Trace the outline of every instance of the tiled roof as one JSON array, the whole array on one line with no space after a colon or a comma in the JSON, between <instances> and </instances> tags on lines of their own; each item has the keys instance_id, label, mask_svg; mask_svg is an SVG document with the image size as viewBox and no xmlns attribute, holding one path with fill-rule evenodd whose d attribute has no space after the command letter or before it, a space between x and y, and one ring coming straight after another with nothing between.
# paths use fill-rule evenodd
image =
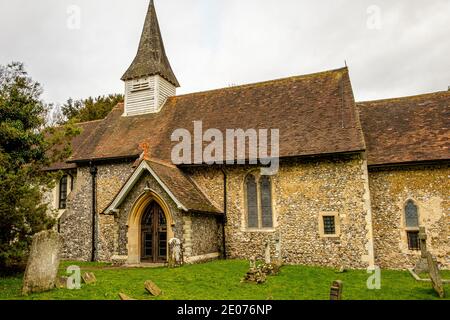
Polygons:
<instances>
[{"instance_id":1,"label":"tiled roof","mask_svg":"<svg viewBox=\"0 0 450 320\"><path fill-rule=\"evenodd\" d=\"M142 176L144 172L148 172L148 174L152 175L160 185L168 194L181 210L201 213L218 214L222 213L206 196L195 184L195 183L178 168L175 166L152 160L141 160L139 164L129 178L116 195L108 206L103 212L110 213L119 208L121 204L137 182Z\"/></svg>"},{"instance_id":2,"label":"tiled roof","mask_svg":"<svg viewBox=\"0 0 450 320\"><path fill-rule=\"evenodd\" d=\"M99 121L94 121L75 124L81 129L81 133L72 139L71 144L73 152L77 152L78 149L83 148L86 139L95 131L101 120L97 120ZM53 164L49 167L44 170L53 171L71 169L76 168L76 165L73 163L63 162L59 162Z\"/></svg>"},{"instance_id":3,"label":"tiled roof","mask_svg":"<svg viewBox=\"0 0 450 320\"><path fill-rule=\"evenodd\" d=\"M442 160L450 160L450 91L446 91L416 96L358 103L360 118L364 133L368 151L368 159L369 165L379 165Z\"/></svg>"},{"instance_id":4,"label":"tiled roof","mask_svg":"<svg viewBox=\"0 0 450 320\"><path fill-rule=\"evenodd\" d=\"M198 188L192 180L183 173L180 169L175 166L168 165L155 161L147 160L147 162L161 180L170 190L174 195L188 210L193 211L216 213L221 213L221 211L213 205L203 192Z\"/></svg>"},{"instance_id":5,"label":"tiled roof","mask_svg":"<svg viewBox=\"0 0 450 320\"><path fill-rule=\"evenodd\" d=\"M170 141L173 131L180 128L188 129L193 135L193 121L202 121L204 131L210 128L217 128L225 135L226 129L280 129L280 157L319 155L359 151L365 149L364 139L358 119L351 85L347 68L290 78L172 97L168 99L162 110L158 113L123 118L123 104L119 104L97 127L95 131L73 155L71 161L79 162L91 159L100 159L133 156L137 157L143 152L138 146L143 142L149 143L149 157L170 162L172 147L177 143Z\"/></svg>"}]
</instances>

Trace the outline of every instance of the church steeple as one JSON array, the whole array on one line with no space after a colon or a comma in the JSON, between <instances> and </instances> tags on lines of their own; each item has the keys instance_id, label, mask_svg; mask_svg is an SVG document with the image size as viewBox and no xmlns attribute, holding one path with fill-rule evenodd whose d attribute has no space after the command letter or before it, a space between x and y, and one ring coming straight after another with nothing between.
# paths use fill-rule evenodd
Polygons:
<instances>
[{"instance_id":1,"label":"church steeple","mask_svg":"<svg viewBox=\"0 0 450 320\"><path fill-rule=\"evenodd\" d=\"M180 86L176 77L173 72L166 54L163 41L153 0L150 1L138 49L136 56L128 69L122 77L122 81L132 80L146 76L150 76L158 74L177 87Z\"/></svg>"},{"instance_id":2,"label":"church steeple","mask_svg":"<svg viewBox=\"0 0 450 320\"><path fill-rule=\"evenodd\" d=\"M155 8L153 0L150 1L137 53L132 63L121 79L125 82L125 116L131 116L158 112L163 106L167 98L176 94L176 88L180 86L176 77L173 72L166 54L162 38Z\"/></svg>"}]
</instances>

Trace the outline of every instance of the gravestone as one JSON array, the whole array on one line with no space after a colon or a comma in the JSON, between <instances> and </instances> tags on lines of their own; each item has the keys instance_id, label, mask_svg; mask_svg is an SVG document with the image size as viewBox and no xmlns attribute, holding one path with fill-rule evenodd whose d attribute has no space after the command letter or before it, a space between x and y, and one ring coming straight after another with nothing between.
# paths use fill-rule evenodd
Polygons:
<instances>
[{"instance_id":1,"label":"gravestone","mask_svg":"<svg viewBox=\"0 0 450 320\"><path fill-rule=\"evenodd\" d=\"M125 294L121 293L119 293L119 297L122 301L126 301L137 300L130 297Z\"/></svg>"},{"instance_id":2,"label":"gravestone","mask_svg":"<svg viewBox=\"0 0 450 320\"><path fill-rule=\"evenodd\" d=\"M330 300L342 300L343 282L339 280L333 282L330 291Z\"/></svg>"},{"instance_id":3,"label":"gravestone","mask_svg":"<svg viewBox=\"0 0 450 320\"><path fill-rule=\"evenodd\" d=\"M420 243L421 255L416 264L414 268L414 272L419 275L421 273L429 272L428 262L427 257L428 252L427 249L427 238L426 231L425 227L420 227L419 236Z\"/></svg>"},{"instance_id":4,"label":"gravestone","mask_svg":"<svg viewBox=\"0 0 450 320\"><path fill-rule=\"evenodd\" d=\"M90 272L87 272L82 275L82 280L83 278L84 283L89 285L90 284L96 283L96 278L94 274Z\"/></svg>"},{"instance_id":5,"label":"gravestone","mask_svg":"<svg viewBox=\"0 0 450 320\"><path fill-rule=\"evenodd\" d=\"M432 282L433 288L436 292L440 298L444 298L445 294L441 276L439 270L436 259L430 254L432 253L428 253L427 256L428 266L429 270L429 274Z\"/></svg>"},{"instance_id":6,"label":"gravestone","mask_svg":"<svg viewBox=\"0 0 450 320\"><path fill-rule=\"evenodd\" d=\"M153 282L149 280L147 281L146 281L144 285L147 292L154 296L158 296L161 295L162 292L160 288Z\"/></svg>"},{"instance_id":7,"label":"gravestone","mask_svg":"<svg viewBox=\"0 0 450 320\"><path fill-rule=\"evenodd\" d=\"M22 293L25 295L31 293L47 291L54 288L60 261L60 246L61 240L59 234L55 231L51 230L49 231L44 231L34 234L23 282Z\"/></svg>"},{"instance_id":8,"label":"gravestone","mask_svg":"<svg viewBox=\"0 0 450 320\"><path fill-rule=\"evenodd\" d=\"M275 240L275 256L274 261L273 263L280 266L283 264L282 250L281 245L281 235L278 233Z\"/></svg>"},{"instance_id":9,"label":"gravestone","mask_svg":"<svg viewBox=\"0 0 450 320\"><path fill-rule=\"evenodd\" d=\"M279 233L277 233L275 239L275 254L277 259L282 259L281 246L281 234Z\"/></svg>"},{"instance_id":10,"label":"gravestone","mask_svg":"<svg viewBox=\"0 0 450 320\"><path fill-rule=\"evenodd\" d=\"M271 262L271 254L270 243L271 242L267 241L265 247L265 262L266 264L270 264Z\"/></svg>"},{"instance_id":11,"label":"gravestone","mask_svg":"<svg viewBox=\"0 0 450 320\"><path fill-rule=\"evenodd\" d=\"M183 261L182 254L181 242L180 240L176 238L172 238L171 240L170 238L168 245L169 249L168 260L168 264L169 268L173 268L181 266Z\"/></svg>"}]
</instances>

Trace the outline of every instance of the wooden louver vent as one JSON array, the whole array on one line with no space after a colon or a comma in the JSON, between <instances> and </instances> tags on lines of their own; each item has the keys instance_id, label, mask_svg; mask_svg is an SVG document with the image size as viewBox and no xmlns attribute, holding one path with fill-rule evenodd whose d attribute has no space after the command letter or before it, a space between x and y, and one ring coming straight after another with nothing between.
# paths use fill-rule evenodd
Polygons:
<instances>
[{"instance_id":1,"label":"wooden louver vent","mask_svg":"<svg viewBox=\"0 0 450 320\"><path fill-rule=\"evenodd\" d=\"M142 83L133 84L131 88L131 92L135 92L139 91L148 90L150 87L150 83L148 82L140 82Z\"/></svg>"}]
</instances>

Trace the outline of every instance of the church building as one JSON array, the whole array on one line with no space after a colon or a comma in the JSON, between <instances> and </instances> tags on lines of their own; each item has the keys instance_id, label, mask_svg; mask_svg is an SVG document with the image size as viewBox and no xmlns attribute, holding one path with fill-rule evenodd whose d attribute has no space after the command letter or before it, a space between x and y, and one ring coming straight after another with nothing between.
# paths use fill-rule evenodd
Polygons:
<instances>
[{"instance_id":1,"label":"church building","mask_svg":"<svg viewBox=\"0 0 450 320\"><path fill-rule=\"evenodd\" d=\"M125 102L117 105L105 119L79 124L82 133L72 140L73 154L66 162L53 164L48 170L65 172L49 197L58 213L58 228L64 240L63 258L75 260L93 260L137 265L144 263L166 263L168 258L168 241L174 238L181 240L184 263L196 263L220 258L237 259L262 258L266 245L287 264L356 268L375 266L391 269L412 268L420 256L419 227L425 227L428 248L443 268L450 268L450 207L449 192L450 90L410 97L355 103L348 67L334 70L177 96L176 91L180 85L167 57L153 1L149 6L136 56L122 77L125 85ZM226 137L229 129L246 133L243 148L251 147L251 132L278 132L278 168L274 174L265 174L262 156L255 159L246 151L241 159L228 151L213 163L195 160L181 163L173 161L173 150L181 141L174 141L174 133L181 129L193 137L192 150L194 154L198 122L204 132L210 129Z\"/></svg>"}]
</instances>

